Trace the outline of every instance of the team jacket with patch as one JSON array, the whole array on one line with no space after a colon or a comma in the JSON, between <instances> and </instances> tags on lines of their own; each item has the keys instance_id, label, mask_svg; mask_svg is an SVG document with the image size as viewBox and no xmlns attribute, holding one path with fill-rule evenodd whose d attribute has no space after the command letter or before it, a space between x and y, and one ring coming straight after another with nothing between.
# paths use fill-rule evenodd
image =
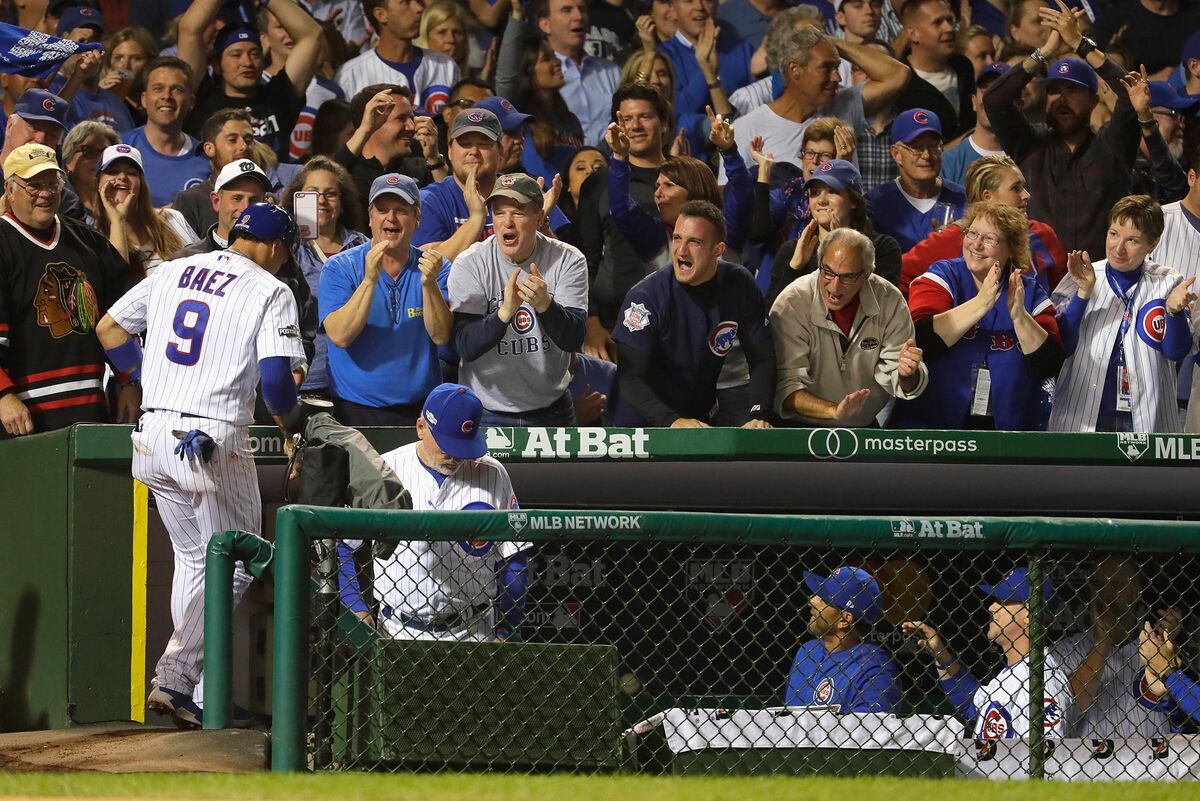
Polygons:
<instances>
[{"instance_id":1,"label":"team jacket with patch","mask_svg":"<svg viewBox=\"0 0 1200 801\"><path fill-rule=\"evenodd\" d=\"M877 644L861 643L844 651L830 653L819 639L803 643L796 654L789 674L784 700L786 706L836 705L842 713L860 712L889 713L899 704L902 693L896 670L887 652Z\"/></svg>"},{"instance_id":2,"label":"team jacket with patch","mask_svg":"<svg viewBox=\"0 0 1200 801\"><path fill-rule=\"evenodd\" d=\"M1029 661L1028 657L1012 665L1006 666L986 685L980 686L966 670L962 668L953 678L941 681L942 688L964 718L975 721L974 737L984 739L1003 739L1026 738L1029 733L1029 697L1028 690L1030 674ZM1073 703L1069 680L1053 656L1047 652L1044 667L1044 727L1047 737L1063 737L1066 726L1065 722Z\"/></svg>"},{"instance_id":3,"label":"team jacket with patch","mask_svg":"<svg viewBox=\"0 0 1200 801\"><path fill-rule=\"evenodd\" d=\"M975 367L986 365L991 377L991 408L997 430L1031 430L1035 425L1040 403L1040 384L1026 366L1007 306L1007 290L1005 286L992 309L960 340L940 354L925 356L930 378L927 390L914 401L897 401L891 425L897 428L961 428L967 419L973 399ZM978 291L964 260L959 258L937 262L911 284L909 303L913 320L917 323L958 306L975 297ZM1031 273L1023 276L1026 309L1053 338L1059 338L1053 305Z\"/></svg>"},{"instance_id":4,"label":"team jacket with patch","mask_svg":"<svg viewBox=\"0 0 1200 801\"><path fill-rule=\"evenodd\" d=\"M1133 318L1123 338L1125 364L1130 376L1133 430L1139 432L1177 433L1180 429L1176 399L1176 372L1173 362L1162 352L1167 320L1165 299L1183 278L1174 269L1146 260L1131 303ZM1087 302L1074 351L1067 358L1055 385L1054 399L1048 427L1052 431L1086 432L1095 430L1109 365L1125 310L1124 304L1106 279L1107 261L1101 261L1093 265L1096 276L1094 288ZM1062 312L1077 293L1077 283L1068 273L1055 290L1054 302ZM1181 314L1179 323L1188 324L1186 316Z\"/></svg>"},{"instance_id":5,"label":"team jacket with patch","mask_svg":"<svg viewBox=\"0 0 1200 801\"><path fill-rule=\"evenodd\" d=\"M14 393L30 410L35 432L52 430L80 422L105 422L107 417L102 385L106 359L95 333L95 325L128 285L129 267L99 232L80 223L59 218L50 241L43 243L7 213L0 220L0 394Z\"/></svg>"}]
</instances>

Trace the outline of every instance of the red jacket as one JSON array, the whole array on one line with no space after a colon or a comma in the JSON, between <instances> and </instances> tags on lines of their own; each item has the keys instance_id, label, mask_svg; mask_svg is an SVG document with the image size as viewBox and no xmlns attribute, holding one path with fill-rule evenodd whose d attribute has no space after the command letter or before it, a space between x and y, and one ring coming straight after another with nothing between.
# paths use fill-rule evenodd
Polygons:
<instances>
[{"instance_id":1,"label":"red jacket","mask_svg":"<svg viewBox=\"0 0 1200 801\"><path fill-rule=\"evenodd\" d=\"M951 225L931 234L903 255L900 288L907 299L911 282L925 272L936 261L962 257L963 231L956 225ZM1053 229L1044 223L1034 220L1029 220L1031 254L1039 280L1048 297L1066 273L1066 253Z\"/></svg>"}]
</instances>

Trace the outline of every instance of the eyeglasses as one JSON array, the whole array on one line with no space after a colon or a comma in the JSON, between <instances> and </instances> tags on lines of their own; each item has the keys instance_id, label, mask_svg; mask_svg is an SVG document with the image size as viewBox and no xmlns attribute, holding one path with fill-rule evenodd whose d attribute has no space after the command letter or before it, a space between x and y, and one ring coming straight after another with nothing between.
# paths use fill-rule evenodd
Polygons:
<instances>
[{"instance_id":1,"label":"eyeglasses","mask_svg":"<svg viewBox=\"0 0 1200 801\"><path fill-rule=\"evenodd\" d=\"M864 275L863 271L852 273L838 273L834 271L826 266L822 265L819 269L821 276L829 282L838 281L843 284L850 285L857 283Z\"/></svg>"},{"instance_id":2,"label":"eyeglasses","mask_svg":"<svg viewBox=\"0 0 1200 801\"><path fill-rule=\"evenodd\" d=\"M832 160L835 158L835 154L827 153L810 149L803 149L800 153L803 160L816 161L817 164L823 164Z\"/></svg>"},{"instance_id":3,"label":"eyeglasses","mask_svg":"<svg viewBox=\"0 0 1200 801\"><path fill-rule=\"evenodd\" d=\"M987 248L992 249L996 248L1001 242L1000 238L991 234L983 234L973 229L968 229L963 235L965 242L973 242L977 240L981 241Z\"/></svg>"},{"instance_id":4,"label":"eyeglasses","mask_svg":"<svg viewBox=\"0 0 1200 801\"><path fill-rule=\"evenodd\" d=\"M14 177L13 181L25 191L30 197L35 199L40 195L52 196L57 194L63 189L64 181L62 177L57 177L53 182L47 182L29 183L18 177Z\"/></svg>"},{"instance_id":5,"label":"eyeglasses","mask_svg":"<svg viewBox=\"0 0 1200 801\"><path fill-rule=\"evenodd\" d=\"M453 101L448 104L449 106L465 110L474 106L476 101L465 98L460 98L460 99Z\"/></svg>"},{"instance_id":6,"label":"eyeglasses","mask_svg":"<svg viewBox=\"0 0 1200 801\"><path fill-rule=\"evenodd\" d=\"M903 149L918 157L923 155L932 158L943 153L943 148L941 144L925 146L921 148L917 148L905 143L896 143Z\"/></svg>"},{"instance_id":7,"label":"eyeglasses","mask_svg":"<svg viewBox=\"0 0 1200 801\"><path fill-rule=\"evenodd\" d=\"M1152 115L1163 117L1170 119L1179 120L1183 119L1183 114L1176 110L1161 108L1152 109Z\"/></svg>"},{"instance_id":8,"label":"eyeglasses","mask_svg":"<svg viewBox=\"0 0 1200 801\"><path fill-rule=\"evenodd\" d=\"M329 190L324 192L313 189L307 189L303 191L317 195L322 199L329 201L333 201L340 200L341 195L340 190Z\"/></svg>"}]
</instances>

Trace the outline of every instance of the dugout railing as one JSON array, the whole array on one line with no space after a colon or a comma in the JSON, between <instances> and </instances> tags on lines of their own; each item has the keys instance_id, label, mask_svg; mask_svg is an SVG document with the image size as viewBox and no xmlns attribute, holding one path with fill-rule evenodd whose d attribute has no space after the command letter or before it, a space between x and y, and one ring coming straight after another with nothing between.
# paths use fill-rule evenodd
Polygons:
<instances>
[{"instance_id":1,"label":"dugout railing","mask_svg":"<svg viewBox=\"0 0 1200 801\"><path fill-rule=\"evenodd\" d=\"M842 517L526 510L510 512L380 512L289 505L278 513L275 549L252 540L251 562L273 574L275 585L272 733L272 769L573 770L761 771L1134 779L1200 779L1200 749L1187 697L1164 692L1151 710L1143 670L1153 661L1155 687L1174 672L1173 692L1186 694L1192 643L1188 611L1196 607L1200 523L1106 519ZM518 643L415 642L384 637L349 612L339 595L332 541L421 542L476 548L500 542L529 542L531 589ZM883 618L860 634L890 666L899 689L886 698L885 711L858 712L826 705L846 698L837 669L790 675L811 616L805 570L827 577L842 564L862 567L883 587ZM922 619L939 629L959 664L982 688L994 681L1009 702L964 710L950 698L932 657L897 625L904 619ZM1028 617L993 634L982 584L995 585L1026 574L1029 586L1052 585L1053 595L1029 594ZM209 634L205 725L219 726L228 720L227 655ZM1027 651L1028 669L1003 666L1004 645ZM228 608L209 606L209 633L228 627ZM209 566L220 575L243 553L227 547ZM1113 647L1097 659L1091 644L1104 629ZM1075 708L1076 692L1095 698L1086 712ZM1138 634L1151 621L1159 639Z\"/></svg>"}]
</instances>

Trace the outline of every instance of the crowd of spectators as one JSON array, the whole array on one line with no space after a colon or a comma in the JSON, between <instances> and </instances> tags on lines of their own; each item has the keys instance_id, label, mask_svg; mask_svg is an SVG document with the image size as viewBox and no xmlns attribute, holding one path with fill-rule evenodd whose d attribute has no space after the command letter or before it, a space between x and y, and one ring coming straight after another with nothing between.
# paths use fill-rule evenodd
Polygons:
<instances>
[{"instance_id":1,"label":"crowd of spectators","mask_svg":"<svg viewBox=\"0 0 1200 801\"><path fill-rule=\"evenodd\" d=\"M1120 432L1200 431L1200 402L1188 413L1196 351L1194 283L1200 266L1200 8L1184 0L823 0L799 5L762 0L223 0L31 1L7 4L8 23L95 47L75 53L47 78L2 74L5 198L0 234L51 249L62 228L91 228L125 266L124 285L141 280L165 261L225 247L232 223L251 202L317 196L316 219L277 276L293 291L311 366L295 376L303 393L330 399L343 423L411 425L430 390L444 379L461 380L483 399L486 425L853 426ZM127 419L137 377L113 374L83 402L69 382L38 386L54 370L104 371L103 358L63 342L90 333L88 315L65 336L47 322L47 302L69 307L71 298L22 297L16 267L0 266L0 438L98 419ZM29 185L8 158L27 143L53 149L62 180ZM57 215L41 228L15 215L9 196L18 189ZM83 295L101 295L82 265Z\"/></svg>"}]
</instances>

